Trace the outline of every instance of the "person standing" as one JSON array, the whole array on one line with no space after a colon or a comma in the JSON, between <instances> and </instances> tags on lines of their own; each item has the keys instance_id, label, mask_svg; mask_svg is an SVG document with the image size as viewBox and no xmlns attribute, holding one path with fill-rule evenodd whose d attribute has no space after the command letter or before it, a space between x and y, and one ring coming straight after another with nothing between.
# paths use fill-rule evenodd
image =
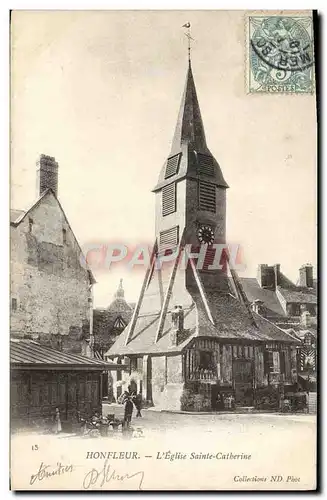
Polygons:
<instances>
[{"instance_id":1,"label":"person standing","mask_svg":"<svg viewBox=\"0 0 327 500\"><path fill-rule=\"evenodd\" d=\"M61 432L62 431L62 427L61 423L60 414L59 408L56 408L55 413L54 421L55 421L53 429L54 433L57 434Z\"/></svg>"},{"instance_id":2,"label":"person standing","mask_svg":"<svg viewBox=\"0 0 327 500\"><path fill-rule=\"evenodd\" d=\"M124 402L125 406L124 415L124 426L125 428L129 428L130 427L133 411L133 404L132 400L130 396L126 396Z\"/></svg>"},{"instance_id":3,"label":"person standing","mask_svg":"<svg viewBox=\"0 0 327 500\"><path fill-rule=\"evenodd\" d=\"M136 417L142 417L141 411L142 403L142 395L143 394L139 393L134 397L134 404L137 410Z\"/></svg>"}]
</instances>

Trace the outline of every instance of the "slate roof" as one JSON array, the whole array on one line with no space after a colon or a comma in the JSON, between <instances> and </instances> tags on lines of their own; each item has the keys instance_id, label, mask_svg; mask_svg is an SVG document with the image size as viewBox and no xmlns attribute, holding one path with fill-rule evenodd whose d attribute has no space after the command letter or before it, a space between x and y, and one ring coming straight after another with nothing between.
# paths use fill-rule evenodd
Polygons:
<instances>
[{"instance_id":1,"label":"slate roof","mask_svg":"<svg viewBox=\"0 0 327 500\"><path fill-rule=\"evenodd\" d=\"M317 334L316 330L309 328L303 328L303 325L301 329L292 328L292 329L288 331L290 334L295 336L301 339L302 340L304 339L305 335L309 333L310 334L315 338L317 338Z\"/></svg>"},{"instance_id":2,"label":"slate roof","mask_svg":"<svg viewBox=\"0 0 327 500\"><path fill-rule=\"evenodd\" d=\"M128 326L118 338L106 354L110 356L134 354L153 354L181 352L194 337L214 337L226 341L271 342L279 342L298 343L297 339L282 330L266 319L253 313L257 327L253 323L245 307L241 302L230 294L213 293L207 296L209 306L215 325L210 322L201 298L199 294L193 294L195 301L194 306L185 311L184 322L184 327L188 332L187 338L176 346L171 345L170 334L172 327L170 314L166 316L162 337L156 343L155 341L159 320L159 314L148 314L138 317L133 335L129 342L125 345L128 332Z\"/></svg>"},{"instance_id":3,"label":"slate roof","mask_svg":"<svg viewBox=\"0 0 327 500\"><path fill-rule=\"evenodd\" d=\"M115 327L115 323L119 317L127 326L130 321L133 313L133 309L129 303L125 300L122 279L120 283L117 291L116 291L114 300L109 305L106 309L94 309L93 314L93 331L97 348L103 348L108 349L110 345L112 345L118 334L120 334L122 330Z\"/></svg>"},{"instance_id":4,"label":"slate roof","mask_svg":"<svg viewBox=\"0 0 327 500\"><path fill-rule=\"evenodd\" d=\"M107 311L112 312L116 314L116 316L122 313L132 314L132 309L130 305L128 304L124 298L117 298L112 301L110 305L108 306Z\"/></svg>"},{"instance_id":5,"label":"slate roof","mask_svg":"<svg viewBox=\"0 0 327 500\"><path fill-rule=\"evenodd\" d=\"M287 289L282 287L278 287L279 291L288 303L304 303L317 304L317 298L316 293L312 291L312 292L307 289Z\"/></svg>"},{"instance_id":6,"label":"slate roof","mask_svg":"<svg viewBox=\"0 0 327 500\"><path fill-rule=\"evenodd\" d=\"M264 302L263 308L269 317L275 317L286 316L275 292L275 291L267 289L261 288L256 278L245 278L241 277L243 278L239 278L243 287L245 293L250 303L251 303L258 299Z\"/></svg>"},{"instance_id":7,"label":"slate roof","mask_svg":"<svg viewBox=\"0 0 327 500\"><path fill-rule=\"evenodd\" d=\"M95 359L60 351L40 344L40 343L27 339L10 339L10 363L12 368L17 368L60 369L70 369L104 370L113 369L117 366L113 363L108 363Z\"/></svg>"}]
</instances>

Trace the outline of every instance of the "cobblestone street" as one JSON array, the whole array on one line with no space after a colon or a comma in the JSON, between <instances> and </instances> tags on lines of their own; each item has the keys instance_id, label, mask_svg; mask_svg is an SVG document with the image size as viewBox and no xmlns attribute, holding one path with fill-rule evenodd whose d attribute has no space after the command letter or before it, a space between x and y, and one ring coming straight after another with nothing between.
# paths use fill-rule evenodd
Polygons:
<instances>
[{"instance_id":1,"label":"cobblestone street","mask_svg":"<svg viewBox=\"0 0 327 500\"><path fill-rule=\"evenodd\" d=\"M245 433L256 435L262 435L267 432L281 436L284 433L292 433L295 429L304 436L315 432L316 419L316 415L300 414L257 413L253 414L235 414L231 413L199 414L173 413L157 411L153 409L148 409L142 410L142 418L135 418L136 412L134 408L132 420L132 427L140 427L146 431L151 431L165 433L178 432L179 435L194 433L206 433L208 437L212 434L217 435L241 433L244 437ZM115 405L103 404L103 411L104 415L110 414L115 414L115 417L123 418L124 408L122 405Z\"/></svg>"}]
</instances>

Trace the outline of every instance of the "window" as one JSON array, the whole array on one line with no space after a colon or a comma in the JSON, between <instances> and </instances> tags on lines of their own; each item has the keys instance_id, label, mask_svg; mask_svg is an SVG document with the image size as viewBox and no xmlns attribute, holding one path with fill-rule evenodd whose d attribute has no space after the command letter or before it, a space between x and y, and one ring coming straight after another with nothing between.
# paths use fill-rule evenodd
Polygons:
<instances>
[{"instance_id":1,"label":"window","mask_svg":"<svg viewBox=\"0 0 327 500\"><path fill-rule=\"evenodd\" d=\"M165 216L170 214L176 211L176 183L173 183L163 187L162 192L162 215Z\"/></svg>"},{"instance_id":2,"label":"window","mask_svg":"<svg viewBox=\"0 0 327 500\"><path fill-rule=\"evenodd\" d=\"M276 373L280 373L280 359L279 352L277 351L273 351L273 371Z\"/></svg>"},{"instance_id":3,"label":"window","mask_svg":"<svg viewBox=\"0 0 327 500\"><path fill-rule=\"evenodd\" d=\"M67 242L67 232L65 228L62 229L63 240L63 244L66 244Z\"/></svg>"},{"instance_id":4,"label":"window","mask_svg":"<svg viewBox=\"0 0 327 500\"><path fill-rule=\"evenodd\" d=\"M310 313L311 316L316 316L316 308L317 306L311 304L307 304L306 306L306 310Z\"/></svg>"},{"instance_id":5,"label":"window","mask_svg":"<svg viewBox=\"0 0 327 500\"><path fill-rule=\"evenodd\" d=\"M301 312L300 304L298 304L294 303L293 305L292 303L292 315L297 316L298 316L302 313Z\"/></svg>"},{"instance_id":6,"label":"window","mask_svg":"<svg viewBox=\"0 0 327 500\"><path fill-rule=\"evenodd\" d=\"M215 213L216 211L216 185L205 182L200 182L199 185L199 208L200 210L209 211Z\"/></svg>"},{"instance_id":7,"label":"window","mask_svg":"<svg viewBox=\"0 0 327 500\"><path fill-rule=\"evenodd\" d=\"M213 157L204 154L198 153L197 156L198 163L197 168L198 174L201 174L209 176L214 176L214 162Z\"/></svg>"},{"instance_id":8,"label":"window","mask_svg":"<svg viewBox=\"0 0 327 500\"><path fill-rule=\"evenodd\" d=\"M311 346L313 342L312 341L312 337L310 333L306 333L308 334L305 334L304 338L304 342L305 346L309 347Z\"/></svg>"},{"instance_id":9,"label":"window","mask_svg":"<svg viewBox=\"0 0 327 500\"><path fill-rule=\"evenodd\" d=\"M213 357L213 353L209 351L200 351L199 354L200 354L199 365L199 369L211 369L211 371L214 367Z\"/></svg>"},{"instance_id":10,"label":"window","mask_svg":"<svg viewBox=\"0 0 327 500\"><path fill-rule=\"evenodd\" d=\"M12 311L16 311L17 309L17 300L16 298L12 298L11 301L11 307Z\"/></svg>"},{"instance_id":11,"label":"window","mask_svg":"<svg viewBox=\"0 0 327 500\"><path fill-rule=\"evenodd\" d=\"M178 171L181 157L181 153L178 154L173 156L169 158L168 158L166 166L165 176L165 180L173 175L175 175Z\"/></svg>"},{"instance_id":12,"label":"window","mask_svg":"<svg viewBox=\"0 0 327 500\"><path fill-rule=\"evenodd\" d=\"M32 233L33 227L33 219L31 218L28 219L29 229L29 233Z\"/></svg>"},{"instance_id":13,"label":"window","mask_svg":"<svg viewBox=\"0 0 327 500\"><path fill-rule=\"evenodd\" d=\"M121 330L125 328L126 325L125 324L122 318L119 316L116 320L114 324L114 328L119 329Z\"/></svg>"},{"instance_id":14,"label":"window","mask_svg":"<svg viewBox=\"0 0 327 500\"><path fill-rule=\"evenodd\" d=\"M178 226L176 226L171 228L164 231L160 232L160 236L159 241L160 250L176 247L178 243L179 235Z\"/></svg>"},{"instance_id":15,"label":"window","mask_svg":"<svg viewBox=\"0 0 327 500\"><path fill-rule=\"evenodd\" d=\"M265 375L274 371L273 352L274 351L264 351L264 369Z\"/></svg>"}]
</instances>

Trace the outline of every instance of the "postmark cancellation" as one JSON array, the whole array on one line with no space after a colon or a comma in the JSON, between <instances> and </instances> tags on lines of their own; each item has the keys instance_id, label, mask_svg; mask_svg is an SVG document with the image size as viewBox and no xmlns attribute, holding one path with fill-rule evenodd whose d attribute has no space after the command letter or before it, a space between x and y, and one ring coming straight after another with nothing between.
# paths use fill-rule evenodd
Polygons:
<instances>
[{"instance_id":1,"label":"postmark cancellation","mask_svg":"<svg viewBox=\"0 0 327 500\"><path fill-rule=\"evenodd\" d=\"M247 42L246 46L247 54L247 93L294 93L298 94L313 93L315 88L314 69L314 52L313 21L311 16L271 15L256 15L247 17Z\"/></svg>"}]
</instances>

